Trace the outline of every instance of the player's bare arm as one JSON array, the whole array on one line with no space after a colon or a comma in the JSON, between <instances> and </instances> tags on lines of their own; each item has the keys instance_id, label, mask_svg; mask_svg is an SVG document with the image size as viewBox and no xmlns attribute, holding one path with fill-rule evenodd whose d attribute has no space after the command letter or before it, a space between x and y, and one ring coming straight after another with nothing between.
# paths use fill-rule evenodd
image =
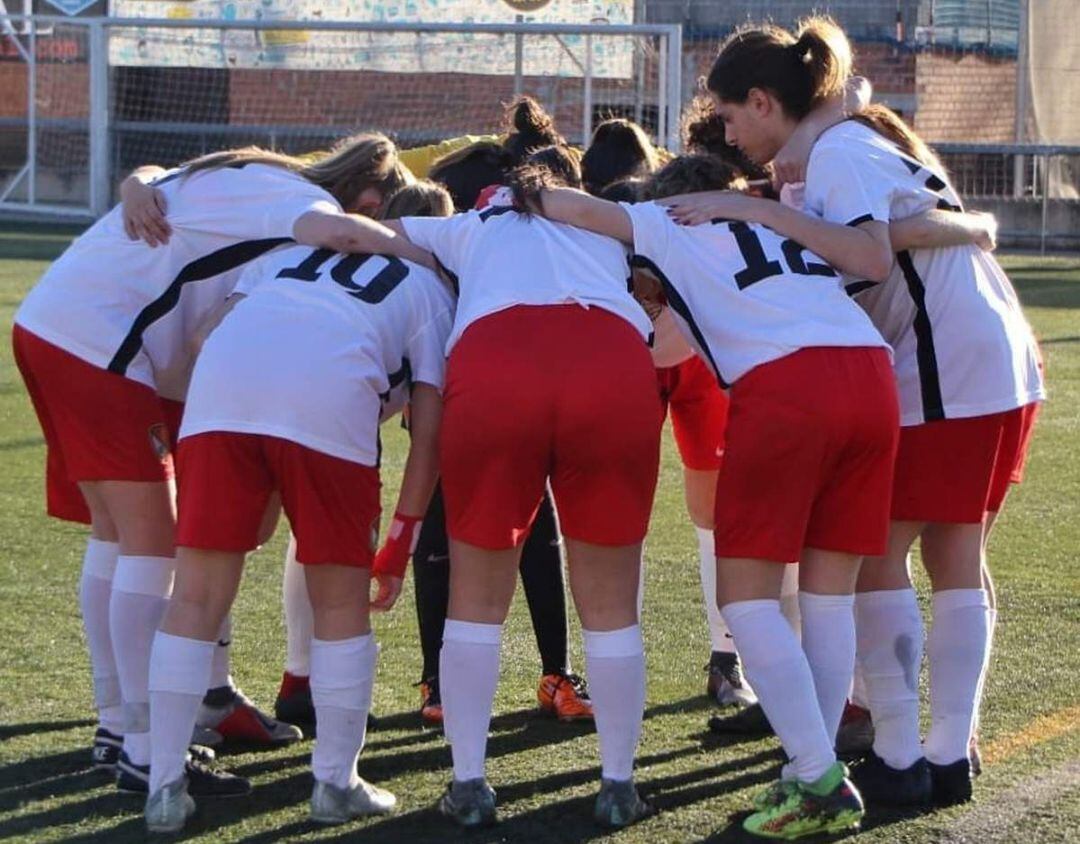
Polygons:
<instances>
[{"instance_id":1,"label":"player's bare arm","mask_svg":"<svg viewBox=\"0 0 1080 844\"><path fill-rule=\"evenodd\" d=\"M397 503L384 545L377 555L371 571L378 588L369 605L373 611L383 611L391 609L401 592L403 575L438 478L438 440L442 411L442 398L438 388L424 383L415 383L412 389L409 410L410 444Z\"/></svg>"},{"instance_id":2,"label":"player's bare arm","mask_svg":"<svg viewBox=\"0 0 1080 844\"><path fill-rule=\"evenodd\" d=\"M894 251L924 248L937 248L975 244L987 252L996 249L997 221L993 214L981 212L961 212L933 209L925 213L889 223L889 235Z\"/></svg>"},{"instance_id":3,"label":"player's bare arm","mask_svg":"<svg viewBox=\"0 0 1080 844\"><path fill-rule=\"evenodd\" d=\"M806 177L806 170L811 150L821 134L869 104L872 96L872 86L865 77L853 77L846 84L842 95L828 98L803 119L772 161L774 184L777 190L784 184L803 182Z\"/></svg>"},{"instance_id":4,"label":"player's bare arm","mask_svg":"<svg viewBox=\"0 0 1080 844\"><path fill-rule=\"evenodd\" d=\"M166 219L167 207L163 192L149 183L167 171L156 165L144 165L134 170L119 186L124 228L129 238L133 240L143 240L152 247L167 244L172 230Z\"/></svg>"},{"instance_id":5,"label":"player's bare arm","mask_svg":"<svg viewBox=\"0 0 1080 844\"><path fill-rule=\"evenodd\" d=\"M566 223L614 238L628 244L633 243L633 230L631 220L624 210L616 203L594 197L572 188L554 188L541 191L538 198L537 211L550 220Z\"/></svg>"},{"instance_id":6,"label":"player's bare arm","mask_svg":"<svg viewBox=\"0 0 1080 844\"><path fill-rule=\"evenodd\" d=\"M680 224L695 225L719 218L762 223L777 232L802 244L842 272L875 281L883 281L889 274L893 261L893 252L887 224L872 220L856 226L846 226L822 220L771 200L751 196L735 191L711 191L657 199L658 204L667 206L673 219Z\"/></svg>"},{"instance_id":7,"label":"player's bare arm","mask_svg":"<svg viewBox=\"0 0 1080 844\"><path fill-rule=\"evenodd\" d=\"M311 211L302 215L294 225L293 236L298 243L349 253L370 253L396 256L434 270L437 265L432 255L411 242L399 222L393 221L381 223L359 215Z\"/></svg>"}]
</instances>

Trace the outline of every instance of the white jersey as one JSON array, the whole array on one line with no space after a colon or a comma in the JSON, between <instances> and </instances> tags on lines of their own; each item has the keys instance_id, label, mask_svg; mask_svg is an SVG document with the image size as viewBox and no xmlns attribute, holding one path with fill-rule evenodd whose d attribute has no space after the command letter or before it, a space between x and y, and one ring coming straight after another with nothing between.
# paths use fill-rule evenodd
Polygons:
<instances>
[{"instance_id":1,"label":"white jersey","mask_svg":"<svg viewBox=\"0 0 1080 844\"><path fill-rule=\"evenodd\" d=\"M604 309L626 319L647 341L652 335L652 323L631 294L628 282L629 270L626 249L614 239L516 211L512 207L492 205L482 211L472 211L447 218L404 218L402 222L411 241L434 254L440 263L459 279L459 302L454 327L447 346L447 354L469 325L482 317L519 305L535 306L572 303Z\"/></svg>"},{"instance_id":2,"label":"white jersey","mask_svg":"<svg viewBox=\"0 0 1080 844\"><path fill-rule=\"evenodd\" d=\"M809 347L887 347L865 314L845 294L836 271L802 246L759 224L723 221L685 228L672 221L665 208L653 203L623 204L633 223L635 264L651 270L663 284L669 305L686 339L712 368L723 386L729 386L755 367Z\"/></svg>"},{"instance_id":3,"label":"white jersey","mask_svg":"<svg viewBox=\"0 0 1080 844\"><path fill-rule=\"evenodd\" d=\"M414 382L443 387L445 361L443 349L452 325L454 304L450 291L430 270L400 259L294 246L257 261L247 268L235 291L246 295L210 335L196 363L180 433L181 438L210 431L262 434L290 440L325 454L369 466L379 465L378 423L401 409Z\"/></svg>"},{"instance_id":4,"label":"white jersey","mask_svg":"<svg viewBox=\"0 0 1080 844\"><path fill-rule=\"evenodd\" d=\"M652 354L654 365L658 368L668 368L679 365L694 356L695 352L684 338L672 312L669 307L663 307L653 323L654 329L654 336L652 346Z\"/></svg>"},{"instance_id":5,"label":"white jersey","mask_svg":"<svg viewBox=\"0 0 1080 844\"><path fill-rule=\"evenodd\" d=\"M845 279L847 287L895 350L894 364L899 387L902 426L943 419L971 417L1005 411L1045 398L1037 345L1010 282L994 258L975 245L899 252L889 278L880 284L853 278ZM961 211L960 199L945 178L902 153L891 142L862 124L849 120L822 134L810 157L804 198L806 210L829 221L853 225L870 220L889 222L937 208Z\"/></svg>"},{"instance_id":6,"label":"white jersey","mask_svg":"<svg viewBox=\"0 0 1080 844\"><path fill-rule=\"evenodd\" d=\"M154 248L139 240L130 240L124 231L121 207L116 207L85 232L52 264L17 311L14 321L30 332L84 360L147 385L169 398L182 399L190 366L189 339L203 318L229 295L244 264L278 246L291 242L295 220L309 211L341 211L332 195L300 176L277 166L251 164L199 172L185 179L181 167L154 182L164 194L172 233L168 244Z\"/></svg>"}]
</instances>

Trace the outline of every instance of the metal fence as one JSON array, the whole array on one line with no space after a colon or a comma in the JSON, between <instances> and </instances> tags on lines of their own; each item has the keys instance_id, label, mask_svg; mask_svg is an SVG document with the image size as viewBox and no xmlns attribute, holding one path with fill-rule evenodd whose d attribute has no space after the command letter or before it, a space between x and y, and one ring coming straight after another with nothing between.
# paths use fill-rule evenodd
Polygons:
<instances>
[{"instance_id":1,"label":"metal fence","mask_svg":"<svg viewBox=\"0 0 1080 844\"><path fill-rule=\"evenodd\" d=\"M380 130L394 136L403 147L503 129L502 105L520 91L538 97L568 139L579 144L589 137L595 122L608 116L628 116L647 126L662 145L677 145L682 98L681 27L673 25L443 24L87 18L0 16L0 89L11 92L0 101L0 210L87 217L106 211L118 176L138 163L172 164L216 148L257 143L293 152L318 150L353 130Z\"/></svg>"},{"instance_id":2,"label":"metal fence","mask_svg":"<svg viewBox=\"0 0 1080 844\"><path fill-rule=\"evenodd\" d=\"M939 143L934 148L968 207L994 213L999 219L999 239L1003 244L1016 247L1047 249L1075 249L1080 247L1080 146L1024 144L985 144Z\"/></svg>"}]
</instances>

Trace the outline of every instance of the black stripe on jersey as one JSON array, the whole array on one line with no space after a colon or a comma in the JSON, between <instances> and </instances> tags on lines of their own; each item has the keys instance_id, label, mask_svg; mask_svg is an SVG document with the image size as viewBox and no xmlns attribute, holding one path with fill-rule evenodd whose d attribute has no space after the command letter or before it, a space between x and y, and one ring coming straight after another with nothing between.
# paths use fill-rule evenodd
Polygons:
<instances>
[{"instance_id":1,"label":"black stripe on jersey","mask_svg":"<svg viewBox=\"0 0 1080 844\"><path fill-rule=\"evenodd\" d=\"M863 214L849 221L845 224L846 226L855 227L867 222L876 220L872 214L866 213L868 214Z\"/></svg>"},{"instance_id":2,"label":"black stripe on jersey","mask_svg":"<svg viewBox=\"0 0 1080 844\"><path fill-rule=\"evenodd\" d=\"M921 164L907 157L898 151L898 154L901 160L913 175L918 173L922 168Z\"/></svg>"},{"instance_id":3,"label":"black stripe on jersey","mask_svg":"<svg viewBox=\"0 0 1080 844\"><path fill-rule=\"evenodd\" d=\"M684 300L665 275L656 264L646 257L639 255L633 255L631 259L631 265L649 270L662 284L669 306L686 321L699 346L707 358L717 376L721 388L727 389L730 385L724 380L716 363L712 356L711 350L695 320Z\"/></svg>"},{"instance_id":4,"label":"black stripe on jersey","mask_svg":"<svg viewBox=\"0 0 1080 844\"><path fill-rule=\"evenodd\" d=\"M946 198L942 198L938 200L936 207L939 210L959 212L963 212L962 206L951 203Z\"/></svg>"},{"instance_id":5,"label":"black stripe on jersey","mask_svg":"<svg viewBox=\"0 0 1080 844\"><path fill-rule=\"evenodd\" d=\"M512 206L491 206L479 213L479 217L482 222L486 222L490 217L497 216L510 212L515 212L517 209Z\"/></svg>"},{"instance_id":6,"label":"black stripe on jersey","mask_svg":"<svg viewBox=\"0 0 1080 844\"><path fill-rule=\"evenodd\" d=\"M150 186L157 187L166 184L179 178L186 173L186 168L182 168L172 173L161 177L160 177L149 182Z\"/></svg>"},{"instance_id":7,"label":"black stripe on jersey","mask_svg":"<svg viewBox=\"0 0 1080 844\"><path fill-rule=\"evenodd\" d=\"M262 255L280 245L292 242L292 238L270 238L258 240L244 241L225 247L189 263L178 274L162 294L139 313L122 343L107 367L109 371L123 375L142 346L142 339L145 332L152 324L167 315L178 304L184 284L208 279L234 269Z\"/></svg>"},{"instance_id":8,"label":"black stripe on jersey","mask_svg":"<svg viewBox=\"0 0 1080 844\"><path fill-rule=\"evenodd\" d=\"M458 275L449 269L437 256L433 254L439 273L449 280L455 296L460 296L460 285Z\"/></svg>"},{"instance_id":9,"label":"black stripe on jersey","mask_svg":"<svg viewBox=\"0 0 1080 844\"><path fill-rule=\"evenodd\" d=\"M931 173L924 183L927 188L935 192L939 192L943 190L947 187L946 182L936 175Z\"/></svg>"},{"instance_id":10,"label":"black stripe on jersey","mask_svg":"<svg viewBox=\"0 0 1080 844\"><path fill-rule=\"evenodd\" d=\"M941 420L945 418L938 366L935 352L932 328L925 302L925 285L915 267L909 252L905 250L897 253L897 260L906 281L910 295L916 308L916 312L913 323L917 345L917 358L924 420L928 422Z\"/></svg>"},{"instance_id":11,"label":"black stripe on jersey","mask_svg":"<svg viewBox=\"0 0 1080 844\"><path fill-rule=\"evenodd\" d=\"M388 390L380 394L380 398L383 403L389 401L391 392L397 387L403 383L411 384L412 378L411 361L407 358L403 358L399 369L392 373L388 373Z\"/></svg>"},{"instance_id":12,"label":"black stripe on jersey","mask_svg":"<svg viewBox=\"0 0 1080 844\"><path fill-rule=\"evenodd\" d=\"M878 285L878 282L867 280L861 280L845 285L845 291L850 297L854 297L863 292Z\"/></svg>"}]
</instances>

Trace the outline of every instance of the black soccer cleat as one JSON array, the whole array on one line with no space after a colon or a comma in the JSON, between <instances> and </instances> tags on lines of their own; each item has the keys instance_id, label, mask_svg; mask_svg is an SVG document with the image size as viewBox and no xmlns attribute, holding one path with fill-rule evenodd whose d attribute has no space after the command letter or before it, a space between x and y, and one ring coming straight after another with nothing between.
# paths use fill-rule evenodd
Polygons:
<instances>
[{"instance_id":1,"label":"black soccer cleat","mask_svg":"<svg viewBox=\"0 0 1080 844\"><path fill-rule=\"evenodd\" d=\"M242 796L251 793L251 785L248 780L211 766L205 757L201 757L195 753L189 753L184 771L188 784L188 793L193 797L225 797ZM130 761L125 753L121 753L117 766L117 789L121 792L146 795L149 789L149 765L135 765Z\"/></svg>"},{"instance_id":2,"label":"black soccer cleat","mask_svg":"<svg viewBox=\"0 0 1080 844\"><path fill-rule=\"evenodd\" d=\"M967 757L946 765L939 765L932 763L928 763L932 786L932 799L935 806L944 807L970 802L972 798L972 778L971 763Z\"/></svg>"},{"instance_id":3,"label":"black soccer cleat","mask_svg":"<svg viewBox=\"0 0 1080 844\"><path fill-rule=\"evenodd\" d=\"M122 750L123 742L122 735L115 734L104 728L100 727L95 732L91 753L91 759L92 767L99 770L114 772Z\"/></svg>"},{"instance_id":4,"label":"black soccer cleat","mask_svg":"<svg viewBox=\"0 0 1080 844\"><path fill-rule=\"evenodd\" d=\"M908 806L925 806L931 802L932 786L929 764L922 756L906 769L896 769L889 766L872 750L866 757L852 766L851 779L869 805Z\"/></svg>"}]
</instances>

